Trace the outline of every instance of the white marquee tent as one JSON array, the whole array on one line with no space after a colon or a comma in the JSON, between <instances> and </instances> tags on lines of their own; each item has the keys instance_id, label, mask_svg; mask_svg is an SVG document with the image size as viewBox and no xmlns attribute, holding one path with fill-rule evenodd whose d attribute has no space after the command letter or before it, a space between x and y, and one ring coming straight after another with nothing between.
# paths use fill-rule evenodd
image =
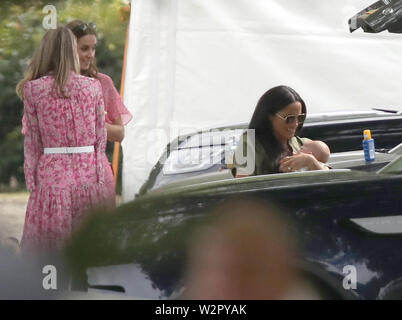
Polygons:
<instances>
[{"instance_id":1,"label":"white marquee tent","mask_svg":"<svg viewBox=\"0 0 402 320\"><path fill-rule=\"evenodd\" d=\"M135 117L126 128L126 136L123 142L123 197L125 201L131 200L148 176L151 169L158 159L167 143L178 135L217 125L249 120L259 97L268 89L279 84L286 84L296 89L307 103L308 112L321 112L345 109L368 109L372 107L398 108L402 99L401 81L402 77L402 35L385 33L368 35L360 30L350 34L347 23L348 19L375 1L371 0L132 0L132 6L126 72L124 101Z\"/></svg>"}]
</instances>

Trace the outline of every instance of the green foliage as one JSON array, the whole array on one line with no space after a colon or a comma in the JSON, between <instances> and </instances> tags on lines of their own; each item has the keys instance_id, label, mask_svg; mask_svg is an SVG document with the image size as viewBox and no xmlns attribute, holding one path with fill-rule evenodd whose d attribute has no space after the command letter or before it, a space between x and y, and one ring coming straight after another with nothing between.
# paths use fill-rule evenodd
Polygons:
<instances>
[{"instance_id":1,"label":"green foliage","mask_svg":"<svg viewBox=\"0 0 402 320\"><path fill-rule=\"evenodd\" d=\"M23 170L23 138L21 134L21 122L23 111L23 104L16 95L15 90L16 84L21 80L35 49L45 32L42 22L46 14L42 12L44 6L50 4L56 7L58 24L64 24L75 19L79 19L96 23L98 30L97 62L99 71L108 74L114 81L116 87L120 89L121 74L127 25L127 11L128 0L54 0L50 2L46 0L1 0L0 5L0 155L0 183L8 183L11 176L16 176L20 182L24 183Z\"/></svg>"},{"instance_id":2,"label":"green foliage","mask_svg":"<svg viewBox=\"0 0 402 320\"><path fill-rule=\"evenodd\" d=\"M6 135L6 139L2 142L1 146L0 169L0 181L9 181L11 175L16 176L19 181L23 181L23 165L22 167L23 159L23 138L21 134L21 126L16 126L11 132Z\"/></svg>"}]
</instances>

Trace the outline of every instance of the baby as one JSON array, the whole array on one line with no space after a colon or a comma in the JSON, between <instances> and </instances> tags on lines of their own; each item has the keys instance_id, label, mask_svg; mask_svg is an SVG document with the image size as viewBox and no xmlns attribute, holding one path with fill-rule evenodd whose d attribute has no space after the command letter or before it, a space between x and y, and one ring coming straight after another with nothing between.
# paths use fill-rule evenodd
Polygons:
<instances>
[{"instance_id":1,"label":"baby","mask_svg":"<svg viewBox=\"0 0 402 320\"><path fill-rule=\"evenodd\" d=\"M293 156L286 156L280 160L280 172L299 172L311 170L316 170L320 168L322 170L327 170L331 168L325 164L329 160L330 154L330 149L324 142L316 140L314 141L309 140L309 141L304 143L298 152L294 153ZM312 155L315 158L317 162L321 164L320 166L316 163L313 168L309 168L309 163L305 160L310 157L301 156L304 154Z\"/></svg>"},{"instance_id":2,"label":"baby","mask_svg":"<svg viewBox=\"0 0 402 320\"><path fill-rule=\"evenodd\" d=\"M299 152L310 154L311 154L319 161L325 164L329 159L330 155L330 150L328 146L324 142L317 140L313 141L309 141L305 143L304 143Z\"/></svg>"}]
</instances>

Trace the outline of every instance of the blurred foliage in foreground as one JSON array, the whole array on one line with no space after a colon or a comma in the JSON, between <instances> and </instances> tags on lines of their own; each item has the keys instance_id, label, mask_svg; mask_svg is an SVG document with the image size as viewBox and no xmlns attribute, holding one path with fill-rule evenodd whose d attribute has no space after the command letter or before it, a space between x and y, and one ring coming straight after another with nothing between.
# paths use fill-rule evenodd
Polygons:
<instances>
[{"instance_id":1,"label":"blurred foliage in foreground","mask_svg":"<svg viewBox=\"0 0 402 320\"><path fill-rule=\"evenodd\" d=\"M23 137L21 133L21 122L23 111L23 105L15 93L15 86L22 78L24 72L35 49L46 30L42 27L42 23L47 13L43 13L43 9L46 5L50 4L57 8L57 24L64 24L72 20L77 19L96 23L98 31L98 43L96 55L98 68L101 72L108 74L114 81L118 90L120 85L127 25L129 16L129 0L54 0L50 1L36 0L1 0L0 5L0 156L0 190L2 184L8 184L12 176L16 177L19 183L24 185L23 162ZM108 145L109 158L114 149Z\"/></svg>"}]
</instances>

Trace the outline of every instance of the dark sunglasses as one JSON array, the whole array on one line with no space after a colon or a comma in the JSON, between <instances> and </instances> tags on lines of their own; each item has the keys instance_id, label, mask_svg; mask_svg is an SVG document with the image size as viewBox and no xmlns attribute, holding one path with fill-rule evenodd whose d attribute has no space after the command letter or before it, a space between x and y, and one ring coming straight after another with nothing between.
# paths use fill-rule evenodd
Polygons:
<instances>
[{"instance_id":1,"label":"dark sunglasses","mask_svg":"<svg viewBox=\"0 0 402 320\"><path fill-rule=\"evenodd\" d=\"M97 30L96 24L92 23L82 23L82 24L75 26L72 30L74 34L84 35L87 34L96 34Z\"/></svg>"},{"instance_id":2,"label":"dark sunglasses","mask_svg":"<svg viewBox=\"0 0 402 320\"><path fill-rule=\"evenodd\" d=\"M299 123L303 123L304 122L306 118L306 114L292 115L283 116L278 113L276 115L282 119L286 121L287 124L295 123L297 119L298 124Z\"/></svg>"}]
</instances>

